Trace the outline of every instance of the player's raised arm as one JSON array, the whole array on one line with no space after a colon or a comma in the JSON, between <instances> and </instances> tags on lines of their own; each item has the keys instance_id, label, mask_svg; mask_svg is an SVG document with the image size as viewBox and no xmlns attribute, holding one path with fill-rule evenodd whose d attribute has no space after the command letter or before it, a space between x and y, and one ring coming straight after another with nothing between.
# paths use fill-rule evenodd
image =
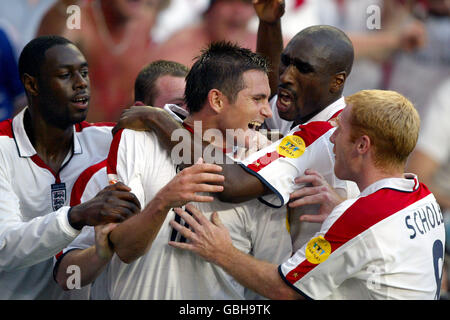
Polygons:
<instances>
[{"instance_id":1,"label":"player's raised arm","mask_svg":"<svg viewBox=\"0 0 450 320\"><path fill-rule=\"evenodd\" d=\"M265 57L270 62L271 69L268 75L272 96L276 94L279 81L278 71L279 67L281 53L283 49L283 40L281 26L281 18L284 14L285 6L284 0L254 0L253 2L255 10L259 19L259 23L257 37L257 46L256 51Z\"/></svg>"}]
</instances>

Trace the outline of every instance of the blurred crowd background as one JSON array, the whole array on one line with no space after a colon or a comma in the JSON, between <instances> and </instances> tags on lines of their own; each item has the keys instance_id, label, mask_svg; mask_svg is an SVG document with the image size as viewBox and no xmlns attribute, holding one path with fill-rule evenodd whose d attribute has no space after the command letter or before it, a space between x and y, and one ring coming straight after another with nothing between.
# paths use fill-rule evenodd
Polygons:
<instances>
[{"instance_id":1,"label":"blurred crowd background","mask_svg":"<svg viewBox=\"0 0 450 320\"><path fill-rule=\"evenodd\" d=\"M88 122L117 121L122 110L134 104L133 87L135 78L144 65L159 59L174 60L189 67L202 48L211 41L229 40L255 50L258 22L250 0L1 0L0 8L0 120L11 117L26 104L23 88L18 77L17 66L18 56L25 44L37 35L54 34L62 35L73 41L85 55L89 63L92 94ZM345 31L354 43L356 58L352 72L347 81L344 96L362 89L389 89L398 91L414 103L421 116L423 133L410 166L437 196L444 212L450 210L450 0L286 0L286 12L282 19L282 27L285 43L303 28L318 24L333 25ZM66 10L71 5L78 5L80 9L80 29L69 29L67 22L71 15Z\"/></svg>"},{"instance_id":2,"label":"blurred crowd background","mask_svg":"<svg viewBox=\"0 0 450 320\"><path fill-rule=\"evenodd\" d=\"M0 119L11 117L16 107L24 104L23 91L15 73L14 62L25 44L37 35L56 34L65 36L76 43L87 57L89 63L92 89L91 110L88 121L115 121L123 108L133 103L132 86L139 71L146 63L159 59L173 60L190 66L202 47L211 41L227 39L255 50L258 23L250 0L2 0L0 4L0 30L2 65L2 91L0 99ZM355 45L356 59L353 70L348 80L344 94L348 95L362 89L380 88L397 90L412 100L422 116L426 113L426 105L435 89L450 75L450 4L447 0L286 0L286 12L282 19L283 34L286 42L303 28L317 24L326 24L338 27L347 32ZM80 29L69 29L66 21L71 17L66 8L74 4L80 6ZM376 8L380 9L378 22Z\"/></svg>"}]
</instances>

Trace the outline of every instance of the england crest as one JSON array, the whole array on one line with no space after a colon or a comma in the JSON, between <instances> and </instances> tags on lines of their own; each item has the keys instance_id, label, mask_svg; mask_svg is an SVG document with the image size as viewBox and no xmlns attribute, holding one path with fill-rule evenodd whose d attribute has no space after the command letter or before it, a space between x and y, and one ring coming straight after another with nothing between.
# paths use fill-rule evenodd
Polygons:
<instances>
[{"instance_id":1,"label":"england crest","mask_svg":"<svg viewBox=\"0 0 450 320\"><path fill-rule=\"evenodd\" d=\"M51 184L51 193L52 205L53 211L56 211L63 206L64 206L66 199L66 188L65 183L59 183L55 184Z\"/></svg>"}]
</instances>

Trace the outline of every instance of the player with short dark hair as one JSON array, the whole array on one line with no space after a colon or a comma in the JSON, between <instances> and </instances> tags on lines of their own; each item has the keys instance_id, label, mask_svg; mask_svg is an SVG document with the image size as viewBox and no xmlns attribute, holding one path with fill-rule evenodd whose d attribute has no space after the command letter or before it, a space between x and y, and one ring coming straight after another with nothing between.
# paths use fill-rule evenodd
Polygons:
<instances>
[{"instance_id":1,"label":"player with short dark hair","mask_svg":"<svg viewBox=\"0 0 450 320\"><path fill-rule=\"evenodd\" d=\"M184 96L185 84L185 78L188 73L189 69L185 66L177 62L164 60L157 60L145 66L139 73L135 82L134 91L135 101L140 102L146 105L161 108L166 104L174 104L185 108Z\"/></svg>"},{"instance_id":2,"label":"player with short dark hair","mask_svg":"<svg viewBox=\"0 0 450 320\"><path fill-rule=\"evenodd\" d=\"M141 204L123 183L108 187L98 193L91 201L73 206L70 202L77 179L82 172L91 166L105 161L112 138L111 134L112 124L90 124L84 121L89 108L90 88L88 65L83 55L76 46L66 39L56 36L44 36L32 40L24 48L19 59L20 76L28 98L28 106L12 119L0 122L0 282L2 299L46 299L61 298L63 293L52 280L53 256L70 243L85 225L98 225L122 221L139 210Z\"/></svg>"}]
</instances>

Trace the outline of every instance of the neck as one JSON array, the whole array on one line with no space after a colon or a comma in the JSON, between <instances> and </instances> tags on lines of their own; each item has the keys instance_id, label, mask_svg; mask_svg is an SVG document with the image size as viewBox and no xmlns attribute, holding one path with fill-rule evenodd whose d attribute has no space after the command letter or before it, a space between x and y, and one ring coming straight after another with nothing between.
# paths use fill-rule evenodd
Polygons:
<instances>
[{"instance_id":1,"label":"neck","mask_svg":"<svg viewBox=\"0 0 450 320\"><path fill-rule=\"evenodd\" d=\"M208 129L212 129L219 130L219 128L216 116L206 116L201 113L204 111L200 111L191 115L186 118L184 122L188 125L194 129L194 134L198 135L201 134L201 138L205 141L211 143L215 146L221 148L227 148L225 136L221 129L222 137L222 143L217 144L219 141L212 141L211 137L205 137L205 133ZM199 127L199 122L201 123L201 127ZM197 125L194 124L197 122Z\"/></svg>"},{"instance_id":2,"label":"neck","mask_svg":"<svg viewBox=\"0 0 450 320\"><path fill-rule=\"evenodd\" d=\"M297 125L305 123L321 112L329 106L338 100L342 97L342 92L338 92L340 93L334 94L329 96L328 99L318 104L319 105L323 106L316 111L314 111L307 115L294 120L294 124Z\"/></svg>"},{"instance_id":3,"label":"neck","mask_svg":"<svg viewBox=\"0 0 450 320\"><path fill-rule=\"evenodd\" d=\"M25 130L30 141L37 153L44 162L57 172L58 170L68 152L71 150L73 142L73 126L63 129L54 126L50 124L37 112L32 112L29 108L24 115L24 122Z\"/></svg>"},{"instance_id":4,"label":"neck","mask_svg":"<svg viewBox=\"0 0 450 320\"><path fill-rule=\"evenodd\" d=\"M360 191L364 191L367 187L380 180L388 178L404 178L404 170L398 168L392 169L388 169L384 168L382 169L374 167L370 167L372 168L367 168L363 170L363 174L360 175L355 181L357 184Z\"/></svg>"}]
</instances>

